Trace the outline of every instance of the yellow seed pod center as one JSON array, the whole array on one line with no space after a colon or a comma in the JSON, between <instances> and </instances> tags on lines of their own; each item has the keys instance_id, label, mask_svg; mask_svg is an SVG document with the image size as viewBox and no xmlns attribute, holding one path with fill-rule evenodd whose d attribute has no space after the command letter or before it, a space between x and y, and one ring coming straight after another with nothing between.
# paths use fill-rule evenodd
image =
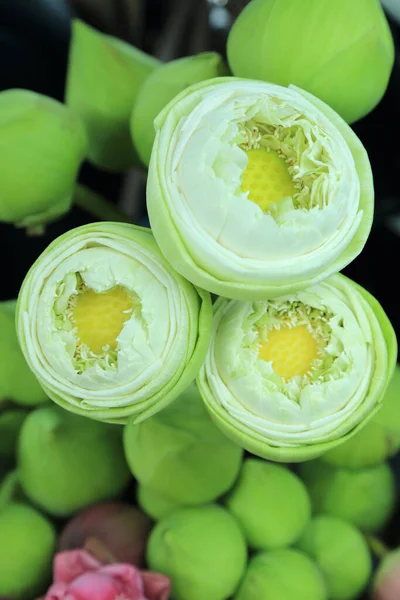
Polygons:
<instances>
[{"instance_id":1,"label":"yellow seed pod center","mask_svg":"<svg viewBox=\"0 0 400 600\"><path fill-rule=\"evenodd\" d=\"M312 361L318 357L318 351L319 347L317 341L310 332L306 325L299 325L292 328L286 327L282 327L278 330L272 330L268 332L268 337L266 341L262 343L259 349L259 357L267 362L272 361L273 370L280 376L285 379L289 379L295 376L302 376L309 372L312 366Z\"/></svg>"},{"instance_id":2,"label":"yellow seed pod center","mask_svg":"<svg viewBox=\"0 0 400 600\"><path fill-rule=\"evenodd\" d=\"M75 305L72 312L72 320L77 329L77 336L79 339L79 344L87 345L94 354L101 354L104 346L108 346L112 349L116 349L117 345L117 339L126 320L130 318L133 307L133 298L123 287L118 286L107 292L98 293L92 290L86 290L79 294Z\"/></svg>"},{"instance_id":3,"label":"yellow seed pod center","mask_svg":"<svg viewBox=\"0 0 400 600\"><path fill-rule=\"evenodd\" d=\"M296 191L294 187L292 178L289 172L287 163L275 151L267 149L263 147L246 151L248 158L248 164L242 176L241 190L244 192L249 192L248 199L253 202L259 205L261 209L266 213L271 203L277 203L283 196L293 196Z\"/></svg>"}]
</instances>

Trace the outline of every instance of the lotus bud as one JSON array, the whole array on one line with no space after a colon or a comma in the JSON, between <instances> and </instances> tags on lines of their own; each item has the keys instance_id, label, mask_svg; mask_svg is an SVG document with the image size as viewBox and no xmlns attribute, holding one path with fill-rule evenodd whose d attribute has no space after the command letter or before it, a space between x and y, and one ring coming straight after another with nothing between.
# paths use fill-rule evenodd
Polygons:
<instances>
[{"instance_id":1,"label":"lotus bud","mask_svg":"<svg viewBox=\"0 0 400 600\"><path fill-rule=\"evenodd\" d=\"M244 462L239 479L226 500L226 504L231 513L236 517L245 535L248 545L254 550L270 550L291 545L301 536L309 521L311 514L311 505L308 493L302 481L292 472L284 466L272 464L256 459L249 459Z\"/></svg>"},{"instance_id":2,"label":"lotus bud","mask_svg":"<svg viewBox=\"0 0 400 600\"><path fill-rule=\"evenodd\" d=\"M342 275L336 275L305 290L276 299L257 302L246 302L219 298L214 305L213 334L206 359L197 379L200 392L214 421L233 440L252 453L267 459L284 462L299 462L317 457L357 433L378 410L397 358L397 345L393 328L377 301L361 287Z\"/></svg>"},{"instance_id":3,"label":"lotus bud","mask_svg":"<svg viewBox=\"0 0 400 600\"><path fill-rule=\"evenodd\" d=\"M315 513L327 514L341 518L350 522L364 531L371 532L379 531L389 519L393 511L396 498L395 482L394 475L388 464L383 464L373 467L357 470L350 470L331 467L321 461L311 461L300 466L300 473L308 488Z\"/></svg>"},{"instance_id":4,"label":"lotus bud","mask_svg":"<svg viewBox=\"0 0 400 600\"><path fill-rule=\"evenodd\" d=\"M141 86L150 73L160 64L158 60L121 40L101 33L76 18L73 23L67 79L66 104L81 117L86 127L89 141L88 156L89 160L99 167L117 171L123 170L136 162L136 157L130 135L129 121L135 99Z\"/></svg>"},{"instance_id":5,"label":"lotus bud","mask_svg":"<svg viewBox=\"0 0 400 600\"><path fill-rule=\"evenodd\" d=\"M237 78L216 78L189 87L168 104L155 120L156 134L147 182L147 204L151 227L162 252L174 268L194 284L224 297L252 301L270 299L303 289L341 270L360 253L368 237L373 217L373 185L370 164L363 145L346 123L328 106L304 90Z\"/></svg>"},{"instance_id":6,"label":"lotus bud","mask_svg":"<svg viewBox=\"0 0 400 600\"><path fill-rule=\"evenodd\" d=\"M274 600L285 600L292 598L298 600L327 600L326 587L321 573L316 565L307 555L297 550L284 548L258 554L251 559L246 573L233 600L259 600L263 598L270 598Z\"/></svg>"},{"instance_id":7,"label":"lotus bud","mask_svg":"<svg viewBox=\"0 0 400 600\"><path fill-rule=\"evenodd\" d=\"M356 469L376 466L397 453L400 447L400 367L397 365L384 396L382 406L375 415L359 433L344 443L330 450L321 457L322 461L333 466Z\"/></svg>"},{"instance_id":8,"label":"lotus bud","mask_svg":"<svg viewBox=\"0 0 400 600\"><path fill-rule=\"evenodd\" d=\"M207 352L212 326L212 310L210 294L194 287L174 271L161 254L149 230L126 223L93 223L71 230L55 240L36 261L26 276L20 291L17 315L17 328L22 349L30 367L51 399L66 409L94 419L124 423L131 416L135 422L143 420L166 406L184 390L196 376Z\"/></svg>"},{"instance_id":9,"label":"lotus bud","mask_svg":"<svg viewBox=\"0 0 400 600\"><path fill-rule=\"evenodd\" d=\"M397 600L400 596L400 549L396 549L396 550L389 552L383 559L379 567L375 573L373 583L372 600Z\"/></svg>"},{"instance_id":10,"label":"lotus bud","mask_svg":"<svg viewBox=\"0 0 400 600\"><path fill-rule=\"evenodd\" d=\"M31 600L45 590L51 576L52 560L56 537L53 525L43 516L39 512L28 506L20 504L11 504L0 510L0 596L8 596L20 600Z\"/></svg>"},{"instance_id":11,"label":"lotus bud","mask_svg":"<svg viewBox=\"0 0 400 600\"><path fill-rule=\"evenodd\" d=\"M145 513L149 515L153 519L157 521L166 516L181 506L158 493L149 487L139 484L138 487L138 503Z\"/></svg>"},{"instance_id":12,"label":"lotus bud","mask_svg":"<svg viewBox=\"0 0 400 600\"><path fill-rule=\"evenodd\" d=\"M123 491L129 479L129 472L123 454L120 427L101 423L80 417L63 410L54 405L37 409L30 414L25 421L21 430L18 447L18 470L22 487L30 500L50 514L56 516L65 517L93 503L116 497Z\"/></svg>"},{"instance_id":13,"label":"lotus bud","mask_svg":"<svg viewBox=\"0 0 400 600\"><path fill-rule=\"evenodd\" d=\"M17 440L20 430L28 412L20 409L9 409L0 413L0 463L9 465L13 465L15 459Z\"/></svg>"},{"instance_id":14,"label":"lotus bud","mask_svg":"<svg viewBox=\"0 0 400 600\"><path fill-rule=\"evenodd\" d=\"M88 540L93 539L98 540L113 557L115 562L129 563L138 566L143 566L146 541L151 527L151 521L135 507L128 504L113 502L101 503L91 506L79 513L68 522L61 534L58 545L59 551L83 548Z\"/></svg>"},{"instance_id":15,"label":"lotus bud","mask_svg":"<svg viewBox=\"0 0 400 600\"><path fill-rule=\"evenodd\" d=\"M371 575L372 561L367 544L361 533L351 524L335 517L321 515L314 518L311 522L297 545L316 562L323 574L327 588L329 600L348 600L357 599L366 586Z\"/></svg>"},{"instance_id":16,"label":"lotus bud","mask_svg":"<svg viewBox=\"0 0 400 600\"><path fill-rule=\"evenodd\" d=\"M172 599L177 600L224 600L233 595L245 570L247 557L246 544L242 533L234 517L218 505L208 505L203 507L179 509L159 521L151 533L147 550L147 559L151 569L166 574L172 581Z\"/></svg>"},{"instance_id":17,"label":"lotus bud","mask_svg":"<svg viewBox=\"0 0 400 600\"><path fill-rule=\"evenodd\" d=\"M356 121L371 111L384 95L394 62L394 45L389 26L378 0L307 0L300 3L296 0L252 0L238 17L231 30L228 40L227 50L230 67L236 76L258 79L281 85L295 84L310 92L331 106L349 123Z\"/></svg>"},{"instance_id":18,"label":"lotus bud","mask_svg":"<svg viewBox=\"0 0 400 600\"><path fill-rule=\"evenodd\" d=\"M0 406L3 400L10 400L18 405L27 406L33 406L45 403L49 400L42 388L28 366L19 346L15 324L16 300L0 302L0 328L1 332L0 343Z\"/></svg>"},{"instance_id":19,"label":"lotus bud","mask_svg":"<svg viewBox=\"0 0 400 600\"><path fill-rule=\"evenodd\" d=\"M242 460L243 451L240 447L224 436L211 420L204 406L196 386L194 384L181 394L178 400L156 415L137 425L130 421L124 431L124 444L126 457L132 473L139 482L157 492L170 501L179 505L196 505L212 501L230 489L238 475Z\"/></svg>"},{"instance_id":20,"label":"lotus bud","mask_svg":"<svg viewBox=\"0 0 400 600\"><path fill-rule=\"evenodd\" d=\"M2 171L0 182L0 220L22 227L33 227L40 226L60 217L70 209L78 171L85 156L87 142L84 128L78 117L68 108L55 100L30 91L16 89L1 91L0 96L0 125L1 129L0 160Z\"/></svg>"},{"instance_id":21,"label":"lotus bud","mask_svg":"<svg viewBox=\"0 0 400 600\"><path fill-rule=\"evenodd\" d=\"M192 84L216 77L228 75L228 69L222 57L217 52L204 52L194 56L189 56L172 61L161 66L153 71L143 84L138 93L134 106L131 119L131 132L136 149L142 162L147 166L150 161L150 157L155 136L154 125L154 120L164 107L179 93Z\"/></svg>"}]
</instances>

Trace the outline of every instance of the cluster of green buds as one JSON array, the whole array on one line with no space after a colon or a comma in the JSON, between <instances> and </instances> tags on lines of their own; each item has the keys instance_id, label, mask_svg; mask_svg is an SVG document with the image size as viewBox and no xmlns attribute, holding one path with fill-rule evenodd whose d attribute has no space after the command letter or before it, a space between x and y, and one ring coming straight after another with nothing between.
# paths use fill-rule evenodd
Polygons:
<instances>
[{"instance_id":1,"label":"cluster of green buds","mask_svg":"<svg viewBox=\"0 0 400 600\"><path fill-rule=\"evenodd\" d=\"M85 158L101 169L120 171L140 162L148 167L146 197L151 229L110 221L93 223L71 230L53 241L36 260L24 280L17 300L0 305L0 402L7 402L0 418L0 564L10 568L0 575L0 594L31 599L45 581L56 537L51 523L28 503L59 519L93 504L123 495L132 474L137 482L137 502L155 522L147 548L147 566L171 577L173 600L288 600L355 600L368 584L372 566L367 538L387 525L395 503L394 477L387 461L400 447L397 345L394 330L376 298L339 272L362 252L372 226L374 203L373 178L367 152L348 124L372 109L384 92L393 62L393 44L378 0L366 0L350 45L341 27L327 38L324 27L311 37L309 25L321 21L329 28L328 10L351 23L360 0L339 0L327 8L328 0L252 0L232 28L227 49L233 78L220 54L209 52L161 64L158 60L75 19L73 26L65 105L30 92L15 90L0 93L0 161L5 170L0 182L0 220L35 229L68 211L73 200L79 168ZM299 28L304 39L303 52L294 53ZM277 463L303 463L298 469Z\"/></svg>"},{"instance_id":2,"label":"cluster of green buds","mask_svg":"<svg viewBox=\"0 0 400 600\"><path fill-rule=\"evenodd\" d=\"M200 410L201 401L194 387L187 391L172 405L139 425L126 424L124 439L126 456L132 472L139 481L138 500L143 510L156 521L147 545L147 561L150 568L166 574L172 581L172 597L177 600L226 600L229 596L235 600L259 600L270 596L277 600L295 598L301 600L356 600L365 589L370 579L372 568L371 554L365 533L378 528L356 526L354 516L364 519L364 525L369 525L368 518L379 520L381 528L389 516L388 504L393 504L393 485L390 477L390 497L379 502L379 490L384 496L389 487L382 489L388 468L384 465L367 490L363 480L356 477L354 482L341 482L342 495L333 485L325 490L325 506L321 503L315 481L306 476L303 482L293 469L257 458L234 456L234 444L229 448L207 415ZM311 461L308 466L316 468L320 463ZM328 509L336 504L340 506L336 512ZM345 510L352 501L354 510Z\"/></svg>"}]
</instances>

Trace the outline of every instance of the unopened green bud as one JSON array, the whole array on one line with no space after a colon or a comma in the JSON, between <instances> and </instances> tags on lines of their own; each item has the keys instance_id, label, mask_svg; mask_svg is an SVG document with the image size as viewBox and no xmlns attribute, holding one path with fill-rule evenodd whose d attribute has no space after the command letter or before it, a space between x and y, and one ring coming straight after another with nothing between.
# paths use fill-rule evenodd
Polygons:
<instances>
[{"instance_id":1,"label":"unopened green bud","mask_svg":"<svg viewBox=\"0 0 400 600\"><path fill-rule=\"evenodd\" d=\"M88 158L97 166L107 169L121 171L137 162L129 130L129 122L134 101L141 86L149 74L159 65L159 61L136 48L118 39L101 33L77 19L73 23L73 32L70 50L69 65L67 80L66 103L81 117L85 124L89 140Z\"/></svg>"},{"instance_id":2,"label":"unopened green bud","mask_svg":"<svg viewBox=\"0 0 400 600\"><path fill-rule=\"evenodd\" d=\"M66 516L95 502L116 497L123 491L129 479L129 472L124 458L121 437L121 428L116 425L108 425L72 414L54 405L37 409L27 417L20 433L18 451L18 469L22 486L28 497L36 504L52 515Z\"/></svg>"},{"instance_id":3,"label":"unopened green bud","mask_svg":"<svg viewBox=\"0 0 400 600\"><path fill-rule=\"evenodd\" d=\"M224 600L234 593L245 570L247 554L245 541L242 533L234 517L218 505L209 505L201 508L186 508L175 511L160 521L153 530L150 536L147 553L148 562L151 569L166 574L172 581L172 597L176 600Z\"/></svg>"},{"instance_id":4,"label":"unopened green bud","mask_svg":"<svg viewBox=\"0 0 400 600\"><path fill-rule=\"evenodd\" d=\"M164 107L179 93L192 84L217 77L228 75L228 69L222 57L217 52L206 52L193 56L189 56L172 61L158 68L148 77L139 91L132 114L131 123L131 131L134 143L140 158L145 165L149 164L152 147L155 137L154 120Z\"/></svg>"},{"instance_id":5,"label":"unopened green bud","mask_svg":"<svg viewBox=\"0 0 400 600\"><path fill-rule=\"evenodd\" d=\"M44 591L50 580L52 561L56 538L53 526L45 517L31 507L19 504L11 504L0 510L0 595L10 597L17 600L31 600Z\"/></svg>"},{"instance_id":6,"label":"unopened green bud","mask_svg":"<svg viewBox=\"0 0 400 600\"><path fill-rule=\"evenodd\" d=\"M304 553L293 549L277 549L270 552L266 552L256 555L251 559L248 568L237 593L233 600L259 600L263 599L284 600L292 599L301 600L326 600L327 596L325 584L321 573L315 563Z\"/></svg>"},{"instance_id":7,"label":"unopened green bud","mask_svg":"<svg viewBox=\"0 0 400 600\"><path fill-rule=\"evenodd\" d=\"M71 205L77 173L85 155L87 142L83 125L77 116L67 107L55 100L30 91L14 89L0 92L0 126L1 130L0 153L1 174L0 183L0 220L24 227L39 226L56 219L68 211Z\"/></svg>"},{"instance_id":8,"label":"unopened green bud","mask_svg":"<svg viewBox=\"0 0 400 600\"><path fill-rule=\"evenodd\" d=\"M0 340L0 405L3 400L10 400L19 405L34 406L49 401L47 396L28 366L20 348L17 336L15 321L16 301L13 300L0 303L0 329L1 333Z\"/></svg>"},{"instance_id":9,"label":"unopened green bud","mask_svg":"<svg viewBox=\"0 0 400 600\"><path fill-rule=\"evenodd\" d=\"M138 487L137 497L138 503L145 513L146 513L155 520L158 520L169 514L178 508L180 508L180 505L163 496L149 487L139 484Z\"/></svg>"},{"instance_id":10,"label":"unopened green bud","mask_svg":"<svg viewBox=\"0 0 400 600\"><path fill-rule=\"evenodd\" d=\"M301 465L300 470L310 494L315 512L327 514L341 518L350 522L364 531L371 532L380 530L385 524L391 515L393 510L396 496L394 475L388 464L382 464L374 467L357 470L351 470L335 468L325 464L321 461L313 461Z\"/></svg>"},{"instance_id":11,"label":"unopened green bud","mask_svg":"<svg viewBox=\"0 0 400 600\"><path fill-rule=\"evenodd\" d=\"M394 44L386 18L378 0L266 0L252 0L238 17L229 35L227 48L230 67L236 76L263 80L282 85L294 84L310 92L331 106L349 123L356 121L371 111L381 99L386 89L394 61Z\"/></svg>"},{"instance_id":12,"label":"unopened green bud","mask_svg":"<svg viewBox=\"0 0 400 600\"><path fill-rule=\"evenodd\" d=\"M249 459L244 462L238 482L227 499L227 506L237 519L241 526L250 547L254 549L272 549L290 545L299 539L307 525L311 515L311 504L306 488L300 479L286 467L254 459Z\"/></svg>"},{"instance_id":13,"label":"unopened green bud","mask_svg":"<svg viewBox=\"0 0 400 600\"><path fill-rule=\"evenodd\" d=\"M300 541L297 543L298 547L314 559L324 576L330 600L347 600L358 599L360 594L367 585L371 572L372 562L366 541L360 532L351 524L334 517L326 516L318 516L312 520Z\"/></svg>"},{"instance_id":14,"label":"unopened green bud","mask_svg":"<svg viewBox=\"0 0 400 600\"><path fill-rule=\"evenodd\" d=\"M124 431L124 443L127 460L132 472L137 480L173 502L182 505L196 505L212 501L229 490L237 477L241 465L243 450L228 438L214 425L205 408L196 386L192 384L175 402L152 417L138 424L130 421Z\"/></svg>"},{"instance_id":15,"label":"unopened green bud","mask_svg":"<svg viewBox=\"0 0 400 600\"><path fill-rule=\"evenodd\" d=\"M382 406L377 413L362 430L345 442L323 454L321 460L333 466L358 469L377 465L398 452L400 445L400 367L397 366L383 398Z\"/></svg>"}]
</instances>

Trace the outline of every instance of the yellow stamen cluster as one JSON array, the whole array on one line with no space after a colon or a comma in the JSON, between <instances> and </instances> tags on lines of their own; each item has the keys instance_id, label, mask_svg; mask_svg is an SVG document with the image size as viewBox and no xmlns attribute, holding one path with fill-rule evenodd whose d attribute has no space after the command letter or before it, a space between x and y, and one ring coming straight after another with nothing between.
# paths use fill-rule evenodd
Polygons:
<instances>
[{"instance_id":1,"label":"yellow stamen cluster","mask_svg":"<svg viewBox=\"0 0 400 600\"><path fill-rule=\"evenodd\" d=\"M72 313L71 321L77 329L77 337L80 345L85 345L95 354L101 354L107 348L115 350L118 344L117 339L125 322L131 315L133 308L133 297L122 286L118 286L106 292L98 293L90 289L86 289L78 294Z\"/></svg>"},{"instance_id":2,"label":"yellow stamen cluster","mask_svg":"<svg viewBox=\"0 0 400 600\"><path fill-rule=\"evenodd\" d=\"M312 368L314 360L318 358L319 350L319 345L315 336L310 331L306 325L298 325L293 327L284 326L279 329L273 329L268 332L266 341L262 342L259 348L259 357L267 362L272 361L272 368L278 375L287 380L297 376L303 376L310 372Z\"/></svg>"},{"instance_id":3,"label":"yellow stamen cluster","mask_svg":"<svg viewBox=\"0 0 400 600\"><path fill-rule=\"evenodd\" d=\"M249 192L248 197L249 200L259 205L264 212L267 212L271 203L277 203L282 198L286 196L293 196L298 190L295 189L293 181L288 169L288 166L284 159L280 157L276 151L260 147L261 148L247 150L248 164L242 176L241 190L244 192Z\"/></svg>"}]
</instances>

